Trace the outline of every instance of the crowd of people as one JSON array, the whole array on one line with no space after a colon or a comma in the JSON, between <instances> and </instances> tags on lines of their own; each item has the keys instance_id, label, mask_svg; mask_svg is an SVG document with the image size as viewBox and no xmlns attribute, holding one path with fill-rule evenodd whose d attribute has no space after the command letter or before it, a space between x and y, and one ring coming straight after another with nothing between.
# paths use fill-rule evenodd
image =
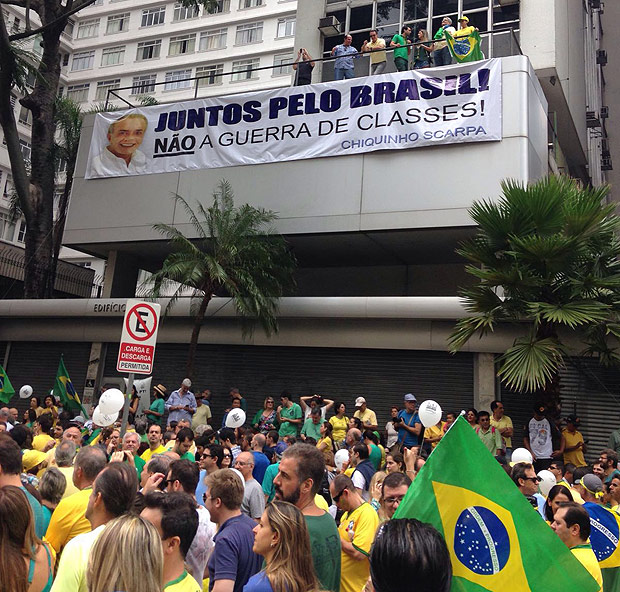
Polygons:
<instances>
[{"instance_id":1,"label":"crowd of people","mask_svg":"<svg viewBox=\"0 0 620 592\"><path fill-rule=\"evenodd\" d=\"M419 69L452 64L452 56L446 40L446 32L455 39L466 38L479 29L469 24L468 16L462 16L458 19L459 27L457 31L452 25L452 19L448 17L443 18L441 25L431 39L428 31L420 28L414 35L410 25L403 26L401 31L390 39L389 44L381 37L376 29L369 31L369 39L364 40L359 50L352 45L354 39L350 34L345 35L342 43L335 46L331 51L331 56L335 58L334 67L335 80L354 79L354 59L365 53L370 54L370 75L381 75L386 69L388 57L386 49L392 50L392 56L396 70L400 72L410 69ZM300 48L293 66L295 73L295 86L310 84L315 61L305 48Z\"/></svg>"},{"instance_id":2,"label":"crowd of people","mask_svg":"<svg viewBox=\"0 0 620 592\"><path fill-rule=\"evenodd\" d=\"M347 414L347 405L318 395L301 397L298 402L285 390L278 399L269 395L253 416L247 415L247 400L235 387L218 430L211 409L211 391L194 394L187 378L171 394L162 383L154 387L151 405L142 410L130 396L131 423L121 438L120 425L100 426L81 416L73 417L48 396L41 407L35 396L21 423L15 409L0 408L0 463L0 591L197 592L204 589L216 592L405 591L414 577L418 590L449 591L452 571L446 542L433 527L411 519L392 519L427 458L458 416L450 412L434 426L423 428L414 394L405 394L401 405L392 407L388 423L380 431L376 414L361 395L354 400L354 414ZM616 512L620 499L620 475L617 450L605 449L593 467L586 466L578 418L570 416L561 432L539 404L525 429L524 448L531 457L511 465L513 426L500 401L493 401L489 411L467 410L465 417L486 447L502 463L516 485L586 568L600 580L601 573L589 543L588 503ZM540 471L553 473L553 486L542 495ZM233 428L228 417L240 408L248 420Z\"/></svg>"}]
</instances>

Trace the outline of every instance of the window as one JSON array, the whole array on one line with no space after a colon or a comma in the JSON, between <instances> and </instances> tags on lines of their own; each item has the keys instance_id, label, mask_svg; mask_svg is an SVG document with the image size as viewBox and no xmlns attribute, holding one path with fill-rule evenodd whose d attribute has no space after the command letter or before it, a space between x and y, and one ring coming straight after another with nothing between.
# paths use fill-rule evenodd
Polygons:
<instances>
[{"instance_id":1,"label":"window","mask_svg":"<svg viewBox=\"0 0 620 592\"><path fill-rule=\"evenodd\" d=\"M223 13L230 12L230 0L217 0L213 7L207 10L205 14L218 14Z\"/></svg>"},{"instance_id":2,"label":"window","mask_svg":"<svg viewBox=\"0 0 620 592\"><path fill-rule=\"evenodd\" d=\"M25 125L30 126L32 125L32 113L30 110L23 106L21 106L19 116L18 118L19 122Z\"/></svg>"},{"instance_id":3,"label":"window","mask_svg":"<svg viewBox=\"0 0 620 592\"><path fill-rule=\"evenodd\" d=\"M296 35L295 34L296 17L286 17L278 20L277 31L277 37L279 38L292 36Z\"/></svg>"},{"instance_id":4,"label":"window","mask_svg":"<svg viewBox=\"0 0 620 592\"><path fill-rule=\"evenodd\" d=\"M75 25L75 23L73 20L69 19L67 23L63 32L70 38L72 38Z\"/></svg>"},{"instance_id":5,"label":"window","mask_svg":"<svg viewBox=\"0 0 620 592\"><path fill-rule=\"evenodd\" d=\"M195 6L186 7L179 3L176 3L174 7L173 21L180 21L195 18L199 16L199 7Z\"/></svg>"},{"instance_id":6,"label":"window","mask_svg":"<svg viewBox=\"0 0 620 592\"><path fill-rule=\"evenodd\" d=\"M30 161L31 157L31 153L32 147L31 143L28 142L24 140L20 139L19 142L23 158L26 161Z\"/></svg>"},{"instance_id":7,"label":"window","mask_svg":"<svg viewBox=\"0 0 620 592\"><path fill-rule=\"evenodd\" d=\"M253 58L255 59L242 60L233 62L232 67L232 72L231 81L240 81L253 79L259 76L251 70L260 67L260 58Z\"/></svg>"},{"instance_id":8,"label":"window","mask_svg":"<svg viewBox=\"0 0 620 592\"><path fill-rule=\"evenodd\" d=\"M165 83L164 90L175 90L180 89L187 88L191 87L192 81L184 79L190 79L192 72L191 68L186 70L180 70L176 71L166 72L165 77Z\"/></svg>"},{"instance_id":9,"label":"window","mask_svg":"<svg viewBox=\"0 0 620 592\"><path fill-rule=\"evenodd\" d=\"M67 87L67 98L68 98L76 102L85 102L88 100L89 84L85 82L85 84L72 85Z\"/></svg>"},{"instance_id":10,"label":"window","mask_svg":"<svg viewBox=\"0 0 620 592\"><path fill-rule=\"evenodd\" d=\"M98 6L102 6L103 4L103 0L96 0L91 4L90 3L89 7Z\"/></svg>"},{"instance_id":11,"label":"window","mask_svg":"<svg viewBox=\"0 0 620 592\"><path fill-rule=\"evenodd\" d=\"M273 75L290 75L292 72L292 63L294 60L293 54L282 54L274 56L274 64Z\"/></svg>"},{"instance_id":12,"label":"window","mask_svg":"<svg viewBox=\"0 0 620 592\"><path fill-rule=\"evenodd\" d=\"M128 29L129 23L130 13L126 12L128 13L123 13L109 16L107 20L106 30L106 34L113 34L129 30Z\"/></svg>"},{"instance_id":13,"label":"window","mask_svg":"<svg viewBox=\"0 0 620 592\"><path fill-rule=\"evenodd\" d=\"M170 38L169 52L168 56L173 56L191 53L195 52L195 34L191 34L189 35L176 36Z\"/></svg>"},{"instance_id":14,"label":"window","mask_svg":"<svg viewBox=\"0 0 620 592\"><path fill-rule=\"evenodd\" d=\"M263 5L263 0L240 0L239 7L241 9L251 8L256 7Z\"/></svg>"},{"instance_id":15,"label":"window","mask_svg":"<svg viewBox=\"0 0 620 592\"><path fill-rule=\"evenodd\" d=\"M66 53L67 54L62 54L62 66L65 67L69 65L70 54Z\"/></svg>"},{"instance_id":16,"label":"window","mask_svg":"<svg viewBox=\"0 0 620 592\"><path fill-rule=\"evenodd\" d=\"M11 93L10 96L10 103L13 110L15 109L17 102L17 98L15 94Z\"/></svg>"},{"instance_id":17,"label":"window","mask_svg":"<svg viewBox=\"0 0 620 592\"><path fill-rule=\"evenodd\" d=\"M142 13L141 26L144 27L154 26L163 24L165 20L165 6L153 8L143 10Z\"/></svg>"},{"instance_id":18,"label":"window","mask_svg":"<svg viewBox=\"0 0 620 592\"><path fill-rule=\"evenodd\" d=\"M205 31L201 33L199 47L200 51L215 49L221 49L226 47L227 28L221 28L217 29L213 29Z\"/></svg>"},{"instance_id":19,"label":"window","mask_svg":"<svg viewBox=\"0 0 620 592\"><path fill-rule=\"evenodd\" d=\"M38 35L34 38L32 50L36 55L41 56L42 56L43 52L42 35Z\"/></svg>"},{"instance_id":20,"label":"window","mask_svg":"<svg viewBox=\"0 0 620 592\"><path fill-rule=\"evenodd\" d=\"M136 95L151 93L155 91L156 74L147 74L133 77L132 84L131 94Z\"/></svg>"},{"instance_id":21,"label":"window","mask_svg":"<svg viewBox=\"0 0 620 592\"><path fill-rule=\"evenodd\" d=\"M74 54L72 64L72 71L78 71L85 70L89 69L93 67L95 51L87 51L85 52L79 52Z\"/></svg>"},{"instance_id":22,"label":"window","mask_svg":"<svg viewBox=\"0 0 620 592\"><path fill-rule=\"evenodd\" d=\"M216 64L214 65L204 66L196 68L196 77L204 77L197 81L199 87L201 87L222 84L222 76L224 68L224 64Z\"/></svg>"},{"instance_id":23,"label":"window","mask_svg":"<svg viewBox=\"0 0 620 592\"><path fill-rule=\"evenodd\" d=\"M161 45L162 41L159 38L158 40L154 40L143 42L138 43L137 55L136 60L140 61L159 58L160 57Z\"/></svg>"},{"instance_id":24,"label":"window","mask_svg":"<svg viewBox=\"0 0 620 592\"><path fill-rule=\"evenodd\" d=\"M21 21L19 17L15 17L13 21L11 29L11 33L18 33L20 29L21 23Z\"/></svg>"},{"instance_id":25,"label":"window","mask_svg":"<svg viewBox=\"0 0 620 592\"><path fill-rule=\"evenodd\" d=\"M106 66L123 64L124 60L125 46L117 46L103 49L102 55L101 66Z\"/></svg>"},{"instance_id":26,"label":"window","mask_svg":"<svg viewBox=\"0 0 620 592\"><path fill-rule=\"evenodd\" d=\"M263 26L263 22L259 22L255 23L251 23L237 26L236 35L236 45L242 45L256 43L262 41Z\"/></svg>"},{"instance_id":27,"label":"window","mask_svg":"<svg viewBox=\"0 0 620 592\"><path fill-rule=\"evenodd\" d=\"M7 174L7 178L4 186L3 195L4 198L9 198L13 191L13 185L12 176L9 172L9 174Z\"/></svg>"},{"instance_id":28,"label":"window","mask_svg":"<svg viewBox=\"0 0 620 592\"><path fill-rule=\"evenodd\" d=\"M77 38L79 39L97 37L99 30L99 23L100 19L92 19L78 23Z\"/></svg>"},{"instance_id":29,"label":"window","mask_svg":"<svg viewBox=\"0 0 620 592\"><path fill-rule=\"evenodd\" d=\"M26 229L26 222L23 220L21 220L20 223L17 237L17 241L23 243L24 243L25 239Z\"/></svg>"},{"instance_id":30,"label":"window","mask_svg":"<svg viewBox=\"0 0 620 592\"><path fill-rule=\"evenodd\" d=\"M106 100L108 96L108 90L112 90L120 88L120 79L112 79L110 80L97 81L97 85L95 99L102 101Z\"/></svg>"}]
</instances>

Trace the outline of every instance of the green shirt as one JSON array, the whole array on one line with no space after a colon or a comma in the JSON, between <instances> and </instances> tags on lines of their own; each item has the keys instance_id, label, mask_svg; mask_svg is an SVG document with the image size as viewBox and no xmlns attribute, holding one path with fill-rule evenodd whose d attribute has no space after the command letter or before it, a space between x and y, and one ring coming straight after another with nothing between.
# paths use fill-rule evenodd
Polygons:
<instances>
[{"instance_id":1,"label":"green shirt","mask_svg":"<svg viewBox=\"0 0 620 592\"><path fill-rule=\"evenodd\" d=\"M370 444L369 460L372 462L376 470L380 469L382 458L381 450L378 446L374 444Z\"/></svg>"},{"instance_id":2,"label":"green shirt","mask_svg":"<svg viewBox=\"0 0 620 592\"><path fill-rule=\"evenodd\" d=\"M164 399L160 398L156 398L150 405L149 410L151 410L162 414L162 416L155 416L148 413L148 411L146 412L147 418L150 422L155 423L159 425L163 425L163 415L165 408L165 404Z\"/></svg>"},{"instance_id":3,"label":"green shirt","mask_svg":"<svg viewBox=\"0 0 620 592\"><path fill-rule=\"evenodd\" d=\"M397 43L403 46L395 48L393 52L394 58L400 57L406 60L408 59L408 52L409 48L407 46L407 41L405 37L401 34L397 34L392 38L392 42L396 44Z\"/></svg>"},{"instance_id":4,"label":"green shirt","mask_svg":"<svg viewBox=\"0 0 620 592\"><path fill-rule=\"evenodd\" d=\"M314 439L318 442L319 439L321 439L320 428L322 424L325 420L321 418L320 422L318 424L314 424L312 418L308 417L305 421L302 428L301 433L302 434Z\"/></svg>"},{"instance_id":5,"label":"green shirt","mask_svg":"<svg viewBox=\"0 0 620 592\"><path fill-rule=\"evenodd\" d=\"M134 461L137 473L138 481L139 483L141 479L142 470L143 470L146 463L143 459L136 455L135 457L134 455Z\"/></svg>"},{"instance_id":6,"label":"green shirt","mask_svg":"<svg viewBox=\"0 0 620 592\"><path fill-rule=\"evenodd\" d=\"M322 589L334 592L338 592L340 588L341 568L341 551L340 536L334 519L327 512L321 516L304 516L309 532L311 551L314 567Z\"/></svg>"},{"instance_id":7,"label":"green shirt","mask_svg":"<svg viewBox=\"0 0 620 592\"><path fill-rule=\"evenodd\" d=\"M301 408L297 403L293 403L290 407L281 407L280 415L283 419L287 418L292 419L302 419L302 412ZM294 424L287 421L283 421L279 429L279 436L283 437L288 435L297 436L298 432L297 424Z\"/></svg>"},{"instance_id":8,"label":"green shirt","mask_svg":"<svg viewBox=\"0 0 620 592\"><path fill-rule=\"evenodd\" d=\"M191 451L188 451L179 458L189 460L193 462L195 462L196 461L195 454L192 454Z\"/></svg>"}]
</instances>

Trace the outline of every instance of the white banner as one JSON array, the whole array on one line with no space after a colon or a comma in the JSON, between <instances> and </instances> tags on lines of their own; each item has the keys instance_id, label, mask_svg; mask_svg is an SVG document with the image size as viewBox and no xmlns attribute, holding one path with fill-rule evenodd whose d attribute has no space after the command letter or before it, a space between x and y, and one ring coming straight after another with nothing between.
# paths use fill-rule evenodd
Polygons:
<instances>
[{"instance_id":1,"label":"white banner","mask_svg":"<svg viewBox=\"0 0 620 592\"><path fill-rule=\"evenodd\" d=\"M354 154L377 150L413 148L423 146L501 140L501 59L493 59L448 67L419 70L296 87L217 97L100 114L96 116L88 160L86 179L180 171Z\"/></svg>"}]
</instances>

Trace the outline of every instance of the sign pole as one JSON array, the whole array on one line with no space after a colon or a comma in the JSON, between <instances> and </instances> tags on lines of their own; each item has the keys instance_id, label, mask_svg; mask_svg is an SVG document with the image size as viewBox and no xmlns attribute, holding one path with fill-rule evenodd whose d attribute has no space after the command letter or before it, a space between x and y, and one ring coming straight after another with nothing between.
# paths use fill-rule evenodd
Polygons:
<instances>
[{"instance_id":1,"label":"sign pole","mask_svg":"<svg viewBox=\"0 0 620 592\"><path fill-rule=\"evenodd\" d=\"M128 417L131 400L131 396L133 388L134 378L134 373L129 373L127 380L127 391L125 404L123 409L123 413L121 427L120 437L122 441L127 429Z\"/></svg>"}]
</instances>

